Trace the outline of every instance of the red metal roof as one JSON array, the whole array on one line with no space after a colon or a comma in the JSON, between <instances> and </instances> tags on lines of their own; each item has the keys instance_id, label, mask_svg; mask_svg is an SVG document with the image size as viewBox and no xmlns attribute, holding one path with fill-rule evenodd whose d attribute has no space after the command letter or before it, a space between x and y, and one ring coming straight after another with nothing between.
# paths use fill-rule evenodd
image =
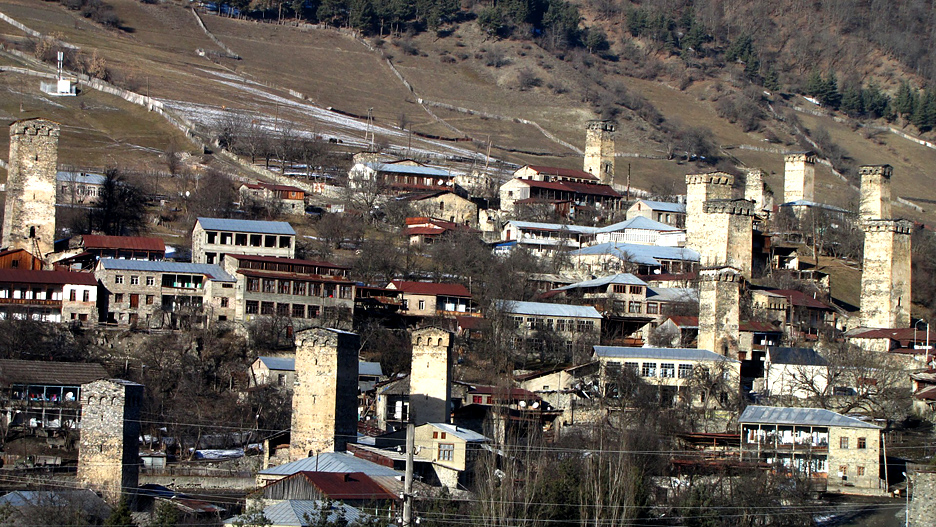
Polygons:
<instances>
[{"instance_id":1,"label":"red metal roof","mask_svg":"<svg viewBox=\"0 0 936 527\"><path fill-rule=\"evenodd\" d=\"M290 279L308 281L316 281L340 284L353 284L354 282L338 276L328 275L322 275L303 273L280 272L272 271L249 269L238 269L236 272L241 275L262 278L271 278Z\"/></svg>"},{"instance_id":2,"label":"red metal roof","mask_svg":"<svg viewBox=\"0 0 936 527\"><path fill-rule=\"evenodd\" d=\"M483 317L460 316L455 317L457 323L460 328L468 330L478 330L484 327L486 321Z\"/></svg>"},{"instance_id":3,"label":"red metal roof","mask_svg":"<svg viewBox=\"0 0 936 527\"><path fill-rule=\"evenodd\" d=\"M435 227L408 227L406 231L406 235L440 235L450 230L445 228Z\"/></svg>"},{"instance_id":4,"label":"red metal roof","mask_svg":"<svg viewBox=\"0 0 936 527\"><path fill-rule=\"evenodd\" d=\"M598 178L591 173L580 170L546 166L534 165L528 165L529 168L540 174L553 175L564 177L572 177L581 179L598 180Z\"/></svg>"},{"instance_id":5,"label":"red metal roof","mask_svg":"<svg viewBox=\"0 0 936 527\"><path fill-rule=\"evenodd\" d=\"M95 235L89 235L82 235L83 245L85 249L121 249L151 251L165 252L166 248L164 241L160 238L148 237L115 236Z\"/></svg>"},{"instance_id":6,"label":"red metal roof","mask_svg":"<svg viewBox=\"0 0 936 527\"><path fill-rule=\"evenodd\" d=\"M546 182L523 179L522 182L533 188L539 188L590 195L594 195L619 198L622 196L611 187L607 185L597 184L588 184L568 182Z\"/></svg>"},{"instance_id":7,"label":"red metal roof","mask_svg":"<svg viewBox=\"0 0 936 527\"><path fill-rule=\"evenodd\" d=\"M766 291L783 296L787 298L791 305L832 311L832 308L824 303L814 298L807 295L801 291L784 289L775 289Z\"/></svg>"},{"instance_id":8,"label":"red metal roof","mask_svg":"<svg viewBox=\"0 0 936 527\"><path fill-rule=\"evenodd\" d=\"M85 272L77 272L53 270L46 271L42 270L12 269L0 269L0 282L5 283L53 284L60 285L68 284L96 286L97 281L93 274Z\"/></svg>"},{"instance_id":9,"label":"red metal roof","mask_svg":"<svg viewBox=\"0 0 936 527\"><path fill-rule=\"evenodd\" d=\"M756 321L742 321L740 324L740 331L745 332L768 333L780 333L783 331L778 327L768 322Z\"/></svg>"},{"instance_id":10,"label":"red metal roof","mask_svg":"<svg viewBox=\"0 0 936 527\"><path fill-rule=\"evenodd\" d=\"M913 328L897 328L895 329L867 329L863 330L859 329L848 333L848 338L889 339L908 342L913 340L922 341L926 340L928 332L924 329L916 330ZM936 343L936 332L930 331L930 341Z\"/></svg>"},{"instance_id":11,"label":"red metal roof","mask_svg":"<svg viewBox=\"0 0 936 527\"><path fill-rule=\"evenodd\" d=\"M383 488L372 479L362 472L343 473L302 471L291 477L300 477L305 479L329 498L335 500L398 500L397 496Z\"/></svg>"},{"instance_id":12,"label":"red metal roof","mask_svg":"<svg viewBox=\"0 0 936 527\"><path fill-rule=\"evenodd\" d=\"M936 386L932 386L918 392L913 395L914 398L921 400L936 400Z\"/></svg>"},{"instance_id":13,"label":"red metal roof","mask_svg":"<svg viewBox=\"0 0 936 527\"><path fill-rule=\"evenodd\" d=\"M471 298L471 292L464 286L460 284L423 282L403 281L395 281L391 282L388 286L410 294L425 295L436 295Z\"/></svg>"},{"instance_id":14,"label":"red metal roof","mask_svg":"<svg viewBox=\"0 0 936 527\"><path fill-rule=\"evenodd\" d=\"M277 191L283 191L305 193L305 191L297 187L285 185L258 183L254 184L248 183L243 184L249 188L256 189L267 189Z\"/></svg>"},{"instance_id":15,"label":"red metal roof","mask_svg":"<svg viewBox=\"0 0 936 527\"><path fill-rule=\"evenodd\" d=\"M288 264L295 265L315 266L336 269L350 269L350 267L332 263L325 261L317 261L296 259L268 256L244 255L227 254L226 258L233 258L238 260Z\"/></svg>"}]
</instances>

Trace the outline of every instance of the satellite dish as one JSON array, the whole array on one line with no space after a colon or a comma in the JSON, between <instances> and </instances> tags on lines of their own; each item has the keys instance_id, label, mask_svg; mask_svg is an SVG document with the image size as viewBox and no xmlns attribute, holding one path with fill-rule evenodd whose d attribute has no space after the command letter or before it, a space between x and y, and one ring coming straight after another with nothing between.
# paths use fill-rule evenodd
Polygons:
<instances>
[{"instance_id":1,"label":"satellite dish","mask_svg":"<svg viewBox=\"0 0 936 527\"><path fill-rule=\"evenodd\" d=\"M535 402L532 404L532 408L535 409L539 408L540 404L539 402Z\"/></svg>"},{"instance_id":2,"label":"satellite dish","mask_svg":"<svg viewBox=\"0 0 936 527\"><path fill-rule=\"evenodd\" d=\"M519 405L521 408L525 408L527 405L528 404L524 401L520 401L519 404Z\"/></svg>"}]
</instances>

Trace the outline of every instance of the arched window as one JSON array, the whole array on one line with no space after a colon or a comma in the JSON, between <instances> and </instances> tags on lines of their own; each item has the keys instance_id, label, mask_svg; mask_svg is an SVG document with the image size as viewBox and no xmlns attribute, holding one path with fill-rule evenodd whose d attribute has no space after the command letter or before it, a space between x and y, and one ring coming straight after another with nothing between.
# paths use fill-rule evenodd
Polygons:
<instances>
[{"instance_id":1,"label":"arched window","mask_svg":"<svg viewBox=\"0 0 936 527\"><path fill-rule=\"evenodd\" d=\"M29 237L31 238L35 238L36 236L36 228L33 226L30 227Z\"/></svg>"}]
</instances>

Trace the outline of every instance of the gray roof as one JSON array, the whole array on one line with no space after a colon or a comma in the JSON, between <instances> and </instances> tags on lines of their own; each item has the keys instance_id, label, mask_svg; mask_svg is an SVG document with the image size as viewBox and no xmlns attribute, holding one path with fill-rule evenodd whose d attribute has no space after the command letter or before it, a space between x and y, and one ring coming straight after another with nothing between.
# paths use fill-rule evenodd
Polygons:
<instances>
[{"instance_id":1,"label":"gray roof","mask_svg":"<svg viewBox=\"0 0 936 527\"><path fill-rule=\"evenodd\" d=\"M225 271L220 266L213 264L201 264L165 261L133 260L105 258L100 260L100 264L104 269L149 272L180 273L201 274L209 277L213 280L223 282L236 282L236 279Z\"/></svg>"},{"instance_id":2,"label":"gray roof","mask_svg":"<svg viewBox=\"0 0 936 527\"><path fill-rule=\"evenodd\" d=\"M260 475L279 475L288 476L303 471L312 471L336 473L361 472L368 476L388 476L393 477L402 475L402 473L391 468L356 457L346 452L327 452L313 456L260 471Z\"/></svg>"},{"instance_id":3,"label":"gray roof","mask_svg":"<svg viewBox=\"0 0 936 527\"><path fill-rule=\"evenodd\" d=\"M376 163L370 162L364 164L368 167L376 171L393 173L410 174L445 177L453 177L453 174L445 170L439 168L424 166L419 166L400 164L396 164Z\"/></svg>"},{"instance_id":4,"label":"gray roof","mask_svg":"<svg viewBox=\"0 0 936 527\"><path fill-rule=\"evenodd\" d=\"M839 213L851 213L851 211L842 208L827 204L806 200L794 200L796 201L787 202L780 205L780 207L795 207L797 206L802 207L813 208L813 207Z\"/></svg>"},{"instance_id":5,"label":"gray roof","mask_svg":"<svg viewBox=\"0 0 936 527\"><path fill-rule=\"evenodd\" d=\"M639 285L646 286L647 284L632 274L628 273L622 273L576 283L558 288L555 290L566 290L597 287L605 286L611 284L616 284Z\"/></svg>"},{"instance_id":6,"label":"gray roof","mask_svg":"<svg viewBox=\"0 0 936 527\"><path fill-rule=\"evenodd\" d=\"M485 442L489 441L489 438L477 432L450 424L442 423L429 423L430 425L440 429L455 437L457 437L467 442Z\"/></svg>"},{"instance_id":7,"label":"gray roof","mask_svg":"<svg viewBox=\"0 0 936 527\"><path fill-rule=\"evenodd\" d=\"M829 362L824 358L815 350L808 348L779 347L769 346L768 349L769 362L776 364L803 365L816 366L825 366Z\"/></svg>"},{"instance_id":8,"label":"gray roof","mask_svg":"<svg viewBox=\"0 0 936 527\"><path fill-rule=\"evenodd\" d=\"M682 230L675 227L642 216L638 216L628 220L616 223L599 229L595 232L601 233L605 233L622 231L628 229L636 229L660 231L677 231Z\"/></svg>"},{"instance_id":9,"label":"gray roof","mask_svg":"<svg viewBox=\"0 0 936 527\"><path fill-rule=\"evenodd\" d=\"M381 366L379 362L359 361L358 368L358 375L378 376L382 376L383 375Z\"/></svg>"},{"instance_id":10,"label":"gray roof","mask_svg":"<svg viewBox=\"0 0 936 527\"><path fill-rule=\"evenodd\" d=\"M638 201L648 206L652 210L668 212L685 213L686 211L686 203L675 203L640 199Z\"/></svg>"},{"instance_id":11,"label":"gray roof","mask_svg":"<svg viewBox=\"0 0 936 527\"><path fill-rule=\"evenodd\" d=\"M292 526L297 527L309 525L310 521L320 517L322 509L326 502L318 500L283 500L264 508L263 513L271 526ZM351 524L355 525L362 524L369 516L355 507L337 502L331 502L328 523L337 525L336 521L338 520L340 511L344 510L344 518ZM225 525L243 524L246 520L238 516L223 521Z\"/></svg>"},{"instance_id":12,"label":"gray roof","mask_svg":"<svg viewBox=\"0 0 936 527\"><path fill-rule=\"evenodd\" d=\"M653 301L680 302L698 302L699 298L697 289L691 288L686 288L648 287L646 298Z\"/></svg>"},{"instance_id":13,"label":"gray roof","mask_svg":"<svg viewBox=\"0 0 936 527\"><path fill-rule=\"evenodd\" d=\"M600 255L610 255L634 263L648 265L660 265L660 260L699 261L700 257L699 253L692 249L677 247L644 245L608 242L587 247L571 252L571 256Z\"/></svg>"},{"instance_id":14,"label":"gray roof","mask_svg":"<svg viewBox=\"0 0 936 527\"><path fill-rule=\"evenodd\" d=\"M534 222L511 220L509 224L521 229L535 229L559 231L567 231L572 233L585 234L592 234L598 231L596 227L566 224Z\"/></svg>"},{"instance_id":15,"label":"gray roof","mask_svg":"<svg viewBox=\"0 0 936 527\"><path fill-rule=\"evenodd\" d=\"M211 218L198 217L197 221L204 230L211 230L266 234L289 235L295 235L296 233L290 224L286 222L233 219Z\"/></svg>"},{"instance_id":16,"label":"gray roof","mask_svg":"<svg viewBox=\"0 0 936 527\"><path fill-rule=\"evenodd\" d=\"M103 175L99 174L65 171L58 171L56 175L57 182L72 182L82 184L99 185L103 185L106 179Z\"/></svg>"},{"instance_id":17,"label":"gray roof","mask_svg":"<svg viewBox=\"0 0 936 527\"><path fill-rule=\"evenodd\" d=\"M264 364L269 370L295 371L295 358L279 357L271 357L261 356L257 358Z\"/></svg>"},{"instance_id":18,"label":"gray roof","mask_svg":"<svg viewBox=\"0 0 936 527\"><path fill-rule=\"evenodd\" d=\"M721 361L738 362L708 350L689 348L652 348L605 346L593 346L594 356L598 358L621 358L669 360L698 361Z\"/></svg>"},{"instance_id":19,"label":"gray roof","mask_svg":"<svg viewBox=\"0 0 936 527\"><path fill-rule=\"evenodd\" d=\"M511 314L587 318L601 318L601 314L592 306L583 306L519 301L501 300L495 300L495 304L497 308Z\"/></svg>"},{"instance_id":20,"label":"gray roof","mask_svg":"<svg viewBox=\"0 0 936 527\"><path fill-rule=\"evenodd\" d=\"M764 406L748 406L739 418L739 423L754 424L780 424L818 426L829 426L858 428L881 429L878 426L828 410L815 408L770 407Z\"/></svg>"}]
</instances>

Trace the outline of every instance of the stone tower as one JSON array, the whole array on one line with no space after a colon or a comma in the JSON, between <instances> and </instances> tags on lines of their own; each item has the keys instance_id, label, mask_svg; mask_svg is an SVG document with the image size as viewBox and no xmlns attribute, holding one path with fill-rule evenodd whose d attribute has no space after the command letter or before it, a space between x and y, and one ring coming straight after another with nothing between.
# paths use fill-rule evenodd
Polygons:
<instances>
[{"instance_id":1,"label":"stone tower","mask_svg":"<svg viewBox=\"0 0 936 527\"><path fill-rule=\"evenodd\" d=\"M703 269L700 273L700 304L698 338L697 348L709 350L733 359L744 359L739 355L740 333L740 299L743 277L736 269L723 267L712 269Z\"/></svg>"},{"instance_id":2,"label":"stone tower","mask_svg":"<svg viewBox=\"0 0 936 527\"><path fill-rule=\"evenodd\" d=\"M131 492L138 486L139 474L139 463L140 412L144 391L143 385L120 379L103 379L86 384L81 387L81 410L79 456L76 480L83 484L100 491L110 504L118 504L124 492Z\"/></svg>"},{"instance_id":3,"label":"stone tower","mask_svg":"<svg viewBox=\"0 0 936 527\"><path fill-rule=\"evenodd\" d=\"M711 267L731 267L740 271L745 277L750 278L752 269L753 217L755 213L753 202L743 199L707 200L703 205L704 217L700 237L696 244L700 255L700 266L704 268Z\"/></svg>"},{"instance_id":4,"label":"stone tower","mask_svg":"<svg viewBox=\"0 0 936 527\"><path fill-rule=\"evenodd\" d=\"M875 219L863 221L862 226L864 233L864 254L860 303L860 322L862 327L877 328L905 328L910 326L911 290L911 243L912 223L906 220Z\"/></svg>"},{"instance_id":5,"label":"stone tower","mask_svg":"<svg viewBox=\"0 0 936 527\"><path fill-rule=\"evenodd\" d=\"M754 211L757 212L763 211L767 206L764 185L764 178L765 174L763 170L759 169L751 169L747 171L745 179L744 199L754 202Z\"/></svg>"},{"instance_id":6,"label":"stone tower","mask_svg":"<svg viewBox=\"0 0 936 527\"><path fill-rule=\"evenodd\" d=\"M615 163L615 145L613 135L616 126L610 121L589 121L587 125L584 164L584 170L599 178L600 183L609 185L613 182Z\"/></svg>"},{"instance_id":7,"label":"stone tower","mask_svg":"<svg viewBox=\"0 0 936 527\"><path fill-rule=\"evenodd\" d=\"M861 220L880 219L891 219L891 186L892 166L886 165L864 166L859 167L860 183L860 216Z\"/></svg>"},{"instance_id":8,"label":"stone tower","mask_svg":"<svg viewBox=\"0 0 936 527\"><path fill-rule=\"evenodd\" d=\"M292 462L324 452L344 451L347 443L355 440L357 432L357 398L359 338L357 334L334 329L312 328L296 333L295 380L292 402L292 418L290 451L289 457Z\"/></svg>"},{"instance_id":9,"label":"stone tower","mask_svg":"<svg viewBox=\"0 0 936 527\"><path fill-rule=\"evenodd\" d=\"M785 166L783 203L802 200L814 202L815 172L816 156L810 152L787 153L784 157Z\"/></svg>"},{"instance_id":10,"label":"stone tower","mask_svg":"<svg viewBox=\"0 0 936 527\"><path fill-rule=\"evenodd\" d=\"M703 206L706 201L731 198L734 179L732 175L722 172L692 175L686 175L687 192L686 205L686 221L687 247L699 251L701 245L704 226L704 216Z\"/></svg>"},{"instance_id":11,"label":"stone tower","mask_svg":"<svg viewBox=\"0 0 936 527\"><path fill-rule=\"evenodd\" d=\"M17 121L10 125L10 142L8 172L1 246L9 248L22 248L41 258L53 251L55 232L55 221L57 154L60 125L52 121L37 118Z\"/></svg>"},{"instance_id":12,"label":"stone tower","mask_svg":"<svg viewBox=\"0 0 936 527\"><path fill-rule=\"evenodd\" d=\"M433 327L414 330L412 337L412 364L410 378L410 395L409 402L412 421L417 425L428 423L446 423L450 421L451 392L450 383L452 336L449 331Z\"/></svg>"}]
</instances>

